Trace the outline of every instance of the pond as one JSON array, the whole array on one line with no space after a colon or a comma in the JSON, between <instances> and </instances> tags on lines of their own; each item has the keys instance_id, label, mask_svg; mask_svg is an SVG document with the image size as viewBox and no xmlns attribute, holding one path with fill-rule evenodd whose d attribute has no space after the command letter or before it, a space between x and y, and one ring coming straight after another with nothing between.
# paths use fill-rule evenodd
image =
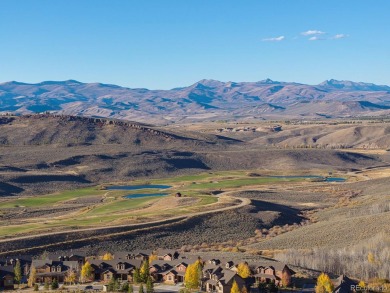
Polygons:
<instances>
[{"instance_id":1,"label":"pond","mask_svg":"<svg viewBox=\"0 0 390 293\"><path fill-rule=\"evenodd\" d=\"M154 196L158 197L156 196L165 196L169 194L167 193L153 193L149 194L130 194L123 197L128 198L130 198L128 199L135 198L150 197Z\"/></svg>"},{"instance_id":2,"label":"pond","mask_svg":"<svg viewBox=\"0 0 390 293\"><path fill-rule=\"evenodd\" d=\"M122 186L116 185L111 185L113 186L109 186L105 189L110 190L131 190L152 189L158 189L158 190L171 188L173 186L163 185L126 185ZM147 193L143 194L139 193L140 194L133 194L125 195L124 197L129 199L136 198L148 197L157 196L165 196L169 194L167 193Z\"/></svg>"},{"instance_id":3,"label":"pond","mask_svg":"<svg viewBox=\"0 0 390 293\"><path fill-rule=\"evenodd\" d=\"M113 185L111 186L107 186L106 189L109 190L130 190L149 189L167 189L172 187L173 186L163 185L126 185L122 186L118 185Z\"/></svg>"}]
</instances>

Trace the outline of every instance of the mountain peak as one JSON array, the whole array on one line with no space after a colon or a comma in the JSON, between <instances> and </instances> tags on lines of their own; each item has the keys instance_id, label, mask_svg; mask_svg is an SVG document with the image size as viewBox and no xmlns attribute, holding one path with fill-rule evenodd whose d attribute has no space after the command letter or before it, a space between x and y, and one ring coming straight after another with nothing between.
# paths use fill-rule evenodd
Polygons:
<instances>
[{"instance_id":1,"label":"mountain peak","mask_svg":"<svg viewBox=\"0 0 390 293\"><path fill-rule=\"evenodd\" d=\"M221 86L222 86L226 83L217 80L211 79L202 79L191 86L191 87L198 88L204 88L206 87L213 88Z\"/></svg>"},{"instance_id":2,"label":"mountain peak","mask_svg":"<svg viewBox=\"0 0 390 293\"><path fill-rule=\"evenodd\" d=\"M319 86L328 88L329 89L351 90L358 91L390 91L390 86L378 85L372 83L356 82L344 80L329 79L319 84Z\"/></svg>"},{"instance_id":3,"label":"mountain peak","mask_svg":"<svg viewBox=\"0 0 390 293\"><path fill-rule=\"evenodd\" d=\"M271 80L273 79L268 78L267 79L259 81L258 83L261 84L278 84L281 82L275 81Z\"/></svg>"}]
</instances>

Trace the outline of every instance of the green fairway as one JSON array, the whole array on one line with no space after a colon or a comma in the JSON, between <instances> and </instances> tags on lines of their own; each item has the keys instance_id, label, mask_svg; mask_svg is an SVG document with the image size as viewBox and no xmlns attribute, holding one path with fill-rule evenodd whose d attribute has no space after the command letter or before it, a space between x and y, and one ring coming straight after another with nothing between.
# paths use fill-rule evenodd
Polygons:
<instances>
[{"instance_id":1,"label":"green fairway","mask_svg":"<svg viewBox=\"0 0 390 293\"><path fill-rule=\"evenodd\" d=\"M102 195L108 191L104 190L100 190L96 187L85 188L81 189L66 191L56 194L52 194L43 196L31 197L23 199L12 200L2 204L1 207L4 208L10 208L19 206L26 207L39 207L48 205L52 205L60 202L84 196Z\"/></svg>"},{"instance_id":2,"label":"green fairway","mask_svg":"<svg viewBox=\"0 0 390 293\"><path fill-rule=\"evenodd\" d=\"M245 186L257 185L264 184L274 183L291 182L303 181L305 179L299 178L286 178L264 177L258 178L249 178L231 179L222 181L204 182L193 184L185 187L191 189L211 189L232 188L237 188Z\"/></svg>"},{"instance_id":3,"label":"green fairway","mask_svg":"<svg viewBox=\"0 0 390 293\"><path fill-rule=\"evenodd\" d=\"M92 209L86 214L90 215L101 215L121 212L137 208L142 207L160 198L158 197L146 197L146 198L124 199L117 199L111 202L102 205Z\"/></svg>"}]
</instances>

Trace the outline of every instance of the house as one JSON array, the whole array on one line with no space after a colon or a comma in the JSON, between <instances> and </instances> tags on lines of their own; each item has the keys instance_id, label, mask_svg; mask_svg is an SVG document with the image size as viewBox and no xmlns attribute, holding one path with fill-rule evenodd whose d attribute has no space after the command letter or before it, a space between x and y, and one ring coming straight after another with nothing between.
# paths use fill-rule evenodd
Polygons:
<instances>
[{"instance_id":1,"label":"house","mask_svg":"<svg viewBox=\"0 0 390 293\"><path fill-rule=\"evenodd\" d=\"M155 252L159 260L171 261L178 258L179 257L179 253L175 250L157 249Z\"/></svg>"},{"instance_id":2,"label":"house","mask_svg":"<svg viewBox=\"0 0 390 293\"><path fill-rule=\"evenodd\" d=\"M164 283L171 284L184 283L185 273L188 266L188 263L182 261L182 262L175 264L171 270L163 276Z\"/></svg>"},{"instance_id":3,"label":"house","mask_svg":"<svg viewBox=\"0 0 390 293\"><path fill-rule=\"evenodd\" d=\"M152 250L138 250L136 251L127 252L125 251L115 252L114 255L114 259L133 260L141 260L143 261L149 258L149 257L152 253Z\"/></svg>"},{"instance_id":4,"label":"house","mask_svg":"<svg viewBox=\"0 0 390 293\"><path fill-rule=\"evenodd\" d=\"M85 263L86 257L87 255L85 251L81 250L70 250L70 251L51 253L49 253L46 258L46 259L50 260L63 261L76 261L78 262L80 267Z\"/></svg>"},{"instance_id":5,"label":"house","mask_svg":"<svg viewBox=\"0 0 390 293\"><path fill-rule=\"evenodd\" d=\"M153 279L158 282L162 282L168 284L175 284L184 282L185 273L188 265L196 261L196 259L177 259L172 261L156 260L152 262L150 266L149 271Z\"/></svg>"},{"instance_id":6,"label":"house","mask_svg":"<svg viewBox=\"0 0 390 293\"><path fill-rule=\"evenodd\" d=\"M347 293L356 291L356 289L355 289L358 283L358 282L355 281L351 279L344 275L340 275L336 280L333 280L334 288L335 288L333 292L336 293Z\"/></svg>"},{"instance_id":7,"label":"house","mask_svg":"<svg viewBox=\"0 0 390 293\"><path fill-rule=\"evenodd\" d=\"M266 263L255 266L255 272L254 276L256 281L260 283L269 283L273 282L275 285L280 286L282 285L282 280L285 280L287 287L291 282L291 277L296 273L289 268L286 264L278 262L272 262L270 263Z\"/></svg>"},{"instance_id":8,"label":"house","mask_svg":"<svg viewBox=\"0 0 390 293\"><path fill-rule=\"evenodd\" d=\"M7 289L14 289L14 276L15 278L14 271L14 267L11 265L2 265L4 266L0 266L0 288Z\"/></svg>"},{"instance_id":9,"label":"house","mask_svg":"<svg viewBox=\"0 0 390 293\"><path fill-rule=\"evenodd\" d=\"M67 273L71 270L79 271L79 265L78 261L69 261L37 260L33 260L32 265L36 270L36 282L41 283L47 282L50 283L55 279L59 282L64 282Z\"/></svg>"},{"instance_id":10,"label":"house","mask_svg":"<svg viewBox=\"0 0 390 293\"><path fill-rule=\"evenodd\" d=\"M22 282L26 282L27 280L26 276L28 275L30 270L32 259L32 257L28 255L17 255L15 256L9 256L4 258L0 258L0 266L4 266L9 265L13 267L15 266L17 262L19 262L22 270Z\"/></svg>"},{"instance_id":11,"label":"house","mask_svg":"<svg viewBox=\"0 0 390 293\"><path fill-rule=\"evenodd\" d=\"M142 260L136 259L131 259L127 260L123 259L116 259L112 260L91 260L90 262L93 272L93 280L96 281L108 282L113 278L117 279L121 281L126 281L133 282L133 276L135 269L140 267L142 263Z\"/></svg>"},{"instance_id":12,"label":"house","mask_svg":"<svg viewBox=\"0 0 390 293\"><path fill-rule=\"evenodd\" d=\"M209 266L203 270L203 280L202 285L203 289L207 292L230 293L232 287L234 282L236 282L241 290L246 284L245 280L239 276L236 272L228 269L226 269L220 266L215 266L213 269Z\"/></svg>"}]
</instances>

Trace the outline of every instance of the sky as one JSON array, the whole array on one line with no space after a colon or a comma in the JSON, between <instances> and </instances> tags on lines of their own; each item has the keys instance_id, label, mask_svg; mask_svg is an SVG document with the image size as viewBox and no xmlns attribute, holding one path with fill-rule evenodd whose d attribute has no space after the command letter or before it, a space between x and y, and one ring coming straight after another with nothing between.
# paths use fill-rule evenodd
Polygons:
<instances>
[{"instance_id":1,"label":"sky","mask_svg":"<svg viewBox=\"0 0 390 293\"><path fill-rule=\"evenodd\" d=\"M164 89L190 85L202 79L214 79L224 81L257 81L269 78L273 80L317 84L328 79L361 81L390 85L390 0L384 0L218 0L0 0L0 82L15 81L34 83L46 80L64 80L73 79L83 82L99 82L139 88Z\"/></svg>"}]
</instances>

